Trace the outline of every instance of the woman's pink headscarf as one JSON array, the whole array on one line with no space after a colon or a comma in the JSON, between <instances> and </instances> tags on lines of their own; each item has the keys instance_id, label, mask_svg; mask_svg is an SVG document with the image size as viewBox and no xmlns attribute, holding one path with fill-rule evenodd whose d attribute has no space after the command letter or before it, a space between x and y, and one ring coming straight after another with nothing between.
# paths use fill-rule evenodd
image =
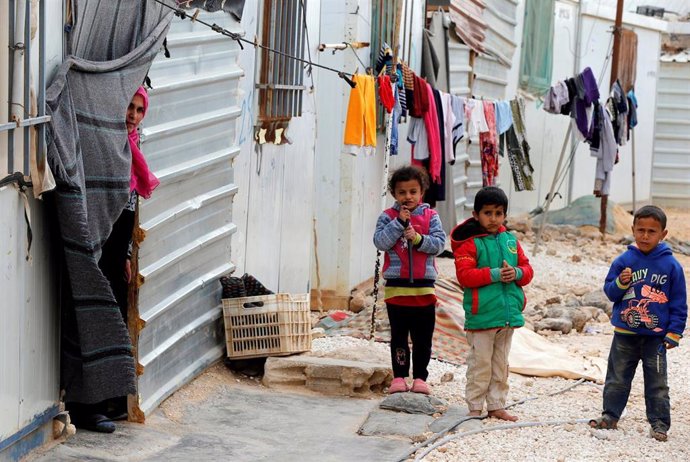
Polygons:
<instances>
[{"instance_id":1,"label":"woman's pink headscarf","mask_svg":"<svg viewBox=\"0 0 690 462\"><path fill-rule=\"evenodd\" d=\"M138 146L140 137L136 128L128 135L130 148L132 154L130 192L134 190L141 196L146 199L150 198L153 190L161 183L149 169L143 154ZM144 112L145 117L149 102L147 93L143 86L140 86L134 96L141 95L143 99Z\"/></svg>"}]
</instances>

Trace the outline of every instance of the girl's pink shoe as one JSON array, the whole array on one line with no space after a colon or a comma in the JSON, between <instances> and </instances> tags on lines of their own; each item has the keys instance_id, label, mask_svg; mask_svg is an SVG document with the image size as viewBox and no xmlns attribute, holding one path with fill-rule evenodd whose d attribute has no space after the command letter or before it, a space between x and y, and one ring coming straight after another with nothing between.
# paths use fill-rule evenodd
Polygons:
<instances>
[{"instance_id":1,"label":"girl's pink shoe","mask_svg":"<svg viewBox=\"0 0 690 462\"><path fill-rule=\"evenodd\" d=\"M412 392L417 393L428 395L430 395L430 389L428 385L424 380L420 379L414 379L411 389Z\"/></svg>"},{"instance_id":2,"label":"girl's pink shoe","mask_svg":"<svg viewBox=\"0 0 690 462\"><path fill-rule=\"evenodd\" d=\"M390 386L389 385L388 393L391 394L403 392L407 392L408 390L407 384L403 378L398 377L393 379Z\"/></svg>"}]
</instances>

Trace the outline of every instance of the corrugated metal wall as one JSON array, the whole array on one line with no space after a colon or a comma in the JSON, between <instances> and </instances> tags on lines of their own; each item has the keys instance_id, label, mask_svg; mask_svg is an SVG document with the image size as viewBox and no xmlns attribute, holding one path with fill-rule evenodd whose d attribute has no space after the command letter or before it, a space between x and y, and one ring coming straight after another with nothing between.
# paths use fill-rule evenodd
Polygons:
<instances>
[{"instance_id":1,"label":"corrugated metal wall","mask_svg":"<svg viewBox=\"0 0 690 462\"><path fill-rule=\"evenodd\" d=\"M451 94L467 97L471 96L470 83L470 76L473 71L470 61L470 49L467 45L460 43L456 37L452 33L449 42L449 82ZM456 223L465 218L465 205L467 201L468 166L469 156L466 149L463 149L465 143L461 142L456 150L456 161L452 169L453 183L452 200L454 201L456 217L451 217L451 223Z\"/></svg>"},{"instance_id":2,"label":"corrugated metal wall","mask_svg":"<svg viewBox=\"0 0 690 462\"><path fill-rule=\"evenodd\" d=\"M458 42L452 33L449 44L450 80L451 93L463 96L473 95L477 98L496 99L503 99L507 97L506 92L511 64L516 46L515 37L516 18L518 1L514 0L497 0L487 3L483 18L488 24L484 44L488 54L477 55L472 66L470 58L470 48ZM482 176L478 137L472 137L470 145L460 144L456 151L456 162L453 168L454 197L456 214L455 223L468 216L472 208L474 195L482 186ZM474 74L471 89L469 81L470 74Z\"/></svg>"},{"instance_id":3,"label":"corrugated metal wall","mask_svg":"<svg viewBox=\"0 0 690 462\"><path fill-rule=\"evenodd\" d=\"M657 98L654 149L652 176L652 201L656 204L670 206L680 206L687 207L690 202L690 121L688 117L690 110L690 62L666 62L661 60L657 86Z\"/></svg>"},{"instance_id":4,"label":"corrugated metal wall","mask_svg":"<svg viewBox=\"0 0 690 462\"><path fill-rule=\"evenodd\" d=\"M145 323L137 344L139 364L145 369L139 379L140 408L145 413L150 412L164 399L195 376L211 363L222 356L224 343L218 278L234 268L230 261L230 241L236 227L232 222L232 201L237 191L233 171L233 159L239 152L236 133L237 119L240 114L237 89L242 72L237 63L239 48L235 42L200 25L174 18L166 43L172 56L167 60L161 53L155 60L150 72L153 87L149 111L143 122L142 147L150 166L162 182L151 199L143 202L140 213L140 226L146 235L139 252L139 273L143 281L139 293L138 306L141 320ZM229 14L219 13L203 13L198 17L239 33L239 24Z\"/></svg>"}]
</instances>

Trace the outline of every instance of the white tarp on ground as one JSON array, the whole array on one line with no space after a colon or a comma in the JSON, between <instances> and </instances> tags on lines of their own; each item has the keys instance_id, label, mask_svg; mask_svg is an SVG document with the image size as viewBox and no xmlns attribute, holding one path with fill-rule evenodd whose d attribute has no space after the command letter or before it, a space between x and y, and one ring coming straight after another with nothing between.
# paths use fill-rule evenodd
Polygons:
<instances>
[{"instance_id":1,"label":"white tarp on ground","mask_svg":"<svg viewBox=\"0 0 690 462\"><path fill-rule=\"evenodd\" d=\"M582 378L599 383L603 383L605 377L607 361L603 359L585 356L576 356L563 347L555 344L538 334L526 328L515 329L509 360L510 371L516 373L529 376L548 377L558 376L570 379L578 379Z\"/></svg>"}]
</instances>

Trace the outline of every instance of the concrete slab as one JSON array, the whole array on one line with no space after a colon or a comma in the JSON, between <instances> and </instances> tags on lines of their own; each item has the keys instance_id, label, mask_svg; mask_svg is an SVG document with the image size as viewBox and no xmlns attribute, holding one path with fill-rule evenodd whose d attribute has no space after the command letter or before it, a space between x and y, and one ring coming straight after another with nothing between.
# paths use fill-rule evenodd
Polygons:
<instances>
[{"instance_id":1,"label":"concrete slab","mask_svg":"<svg viewBox=\"0 0 690 462\"><path fill-rule=\"evenodd\" d=\"M457 422L462 418L466 416L469 412L467 407L455 405L450 405L444 415L435 420L430 426L430 430L436 433L444 430L451 425Z\"/></svg>"},{"instance_id":2,"label":"concrete slab","mask_svg":"<svg viewBox=\"0 0 690 462\"><path fill-rule=\"evenodd\" d=\"M118 423L118 429L114 434L106 435L80 431L66 442L33 457L31 462L78 461L98 462L191 461L201 462L209 460L227 461L345 461L386 460L410 447L410 443L402 440L358 436L357 432L370 411L378 406L379 401L279 393L259 388L226 386L212 389L212 394L199 400L190 399L179 412L166 415L160 409L147 419L147 424Z\"/></svg>"},{"instance_id":3,"label":"concrete slab","mask_svg":"<svg viewBox=\"0 0 690 462\"><path fill-rule=\"evenodd\" d=\"M428 431L429 424L434 421L433 417L421 414L410 414L386 410L377 409L371 412L366 421L359 430L359 434L365 436L391 436L408 438L414 441L419 441L424 439L423 434ZM390 454L387 459L391 459L395 454ZM370 458L365 460L380 460L378 459Z\"/></svg>"}]
</instances>

